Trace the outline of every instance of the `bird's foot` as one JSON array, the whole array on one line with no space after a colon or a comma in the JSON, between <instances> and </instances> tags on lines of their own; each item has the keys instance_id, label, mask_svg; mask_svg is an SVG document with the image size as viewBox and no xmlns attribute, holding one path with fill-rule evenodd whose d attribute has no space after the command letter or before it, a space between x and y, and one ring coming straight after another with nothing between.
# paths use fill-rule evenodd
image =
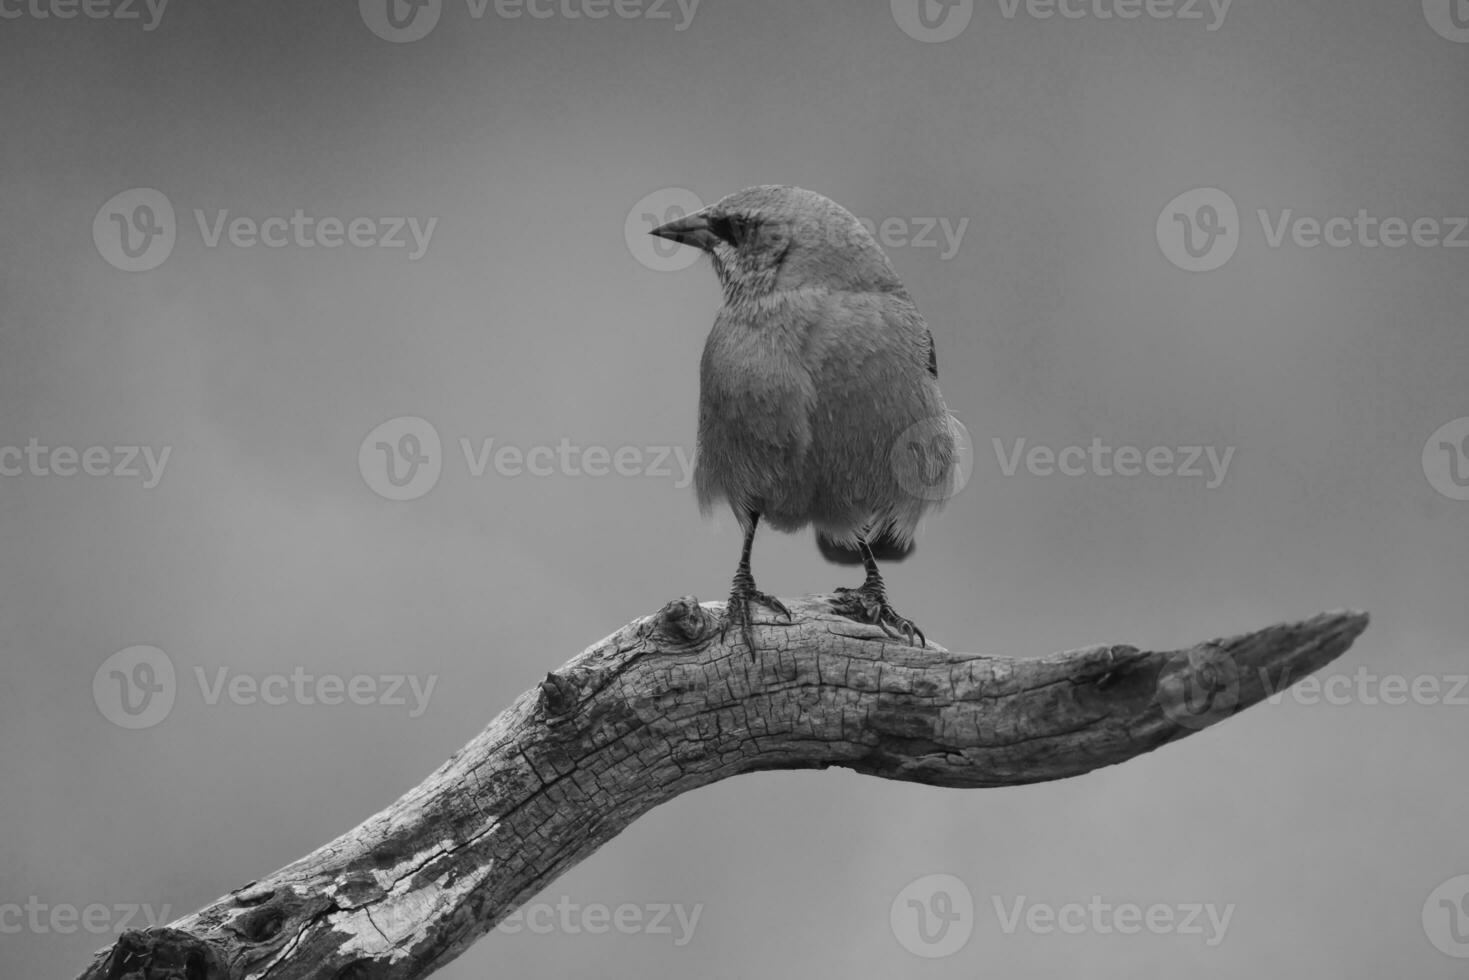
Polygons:
<instances>
[{"instance_id":1,"label":"bird's foot","mask_svg":"<svg viewBox=\"0 0 1469 980\"><path fill-rule=\"evenodd\" d=\"M867 584L857 588L837 588L832 605L836 612L860 622L878 625L891 637L903 636L910 645L926 646L926 639L921 629L912 621L898 614L889 603L882 587Z\"/></svg>"},{"instance_id":2,"label":"bird's foot","mask_svg":"<svg viewBox=\"0 0 1469 980\"><path fill-rule=\"evenodd\" d=\"M756 604L764 606L784 616L789 622L792 618L791 613L779 598L756 589L753 580L737 578L727 604L726 614L720 630L720 637L722 643L731 625L738 626L751 657L756 654L752 628L753 622L751 607Z\"/></svg>"}]
</instances>

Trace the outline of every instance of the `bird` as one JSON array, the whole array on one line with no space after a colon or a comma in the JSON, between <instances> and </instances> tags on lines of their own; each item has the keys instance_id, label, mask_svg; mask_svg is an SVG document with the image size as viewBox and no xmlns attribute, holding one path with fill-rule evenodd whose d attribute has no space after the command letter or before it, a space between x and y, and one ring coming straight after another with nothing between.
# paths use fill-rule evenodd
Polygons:
<instances>
[{"instance_id":1,"label":"bird","mask_svg":"<svg viewBox=\"0 0 1469 980\"><path fill-rule=\"evenodd\" d=\"M823 554L837 563L862 563L866 574L862 586L835 590L835 611L918 646L927 646L922 629L891 606L877 561L879 550L887 559L907 556L921 518L954 494L958 472L957 421L949 414L939 390L934 336L881 247L854 214L820 193L793 186L760 184L658 225L650 234L706 252L723 292L723 302L702 351L694 482L700 509L707 516L719 501L727 502L743 532L743 546L721 629L721 638L736 624L753 656L752 607L761 606L792 620L783 601L757 589L751 568L752 543L761 520L782 532L796 532L813 525Z\"/></svg>"}]
</instances>

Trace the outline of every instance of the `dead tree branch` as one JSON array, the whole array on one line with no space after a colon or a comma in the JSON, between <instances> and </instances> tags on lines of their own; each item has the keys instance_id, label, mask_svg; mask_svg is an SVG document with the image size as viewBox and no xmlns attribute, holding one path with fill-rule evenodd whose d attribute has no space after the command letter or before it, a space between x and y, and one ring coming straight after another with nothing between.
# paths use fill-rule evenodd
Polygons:
<instances>
[{"instance_id":1,"label":"dead tree branch","mask_svg":"<svg viewBox=\"0 0 1469 980\"><path fill-rule=\"evenodd\" d=\"M824 598L790 601L794 623L762 621L753 658L731 630L728 646L716 635L720 609L686 597L619 630L546 677L412 791L334 842L164 928L126 933L82 975L85 980L187 980L419 978L445 964L524 902L654 806L700 786L753 770L844 767L875 776L952 787L997 787L1065 778L1128 760L1239 712L1340 656L1368 624L1365 613L1337 612L1169 652L1148 652L1129 646L1098 646L1035 660L912 648L832 613Z\"/></svg>"}]
</instances>

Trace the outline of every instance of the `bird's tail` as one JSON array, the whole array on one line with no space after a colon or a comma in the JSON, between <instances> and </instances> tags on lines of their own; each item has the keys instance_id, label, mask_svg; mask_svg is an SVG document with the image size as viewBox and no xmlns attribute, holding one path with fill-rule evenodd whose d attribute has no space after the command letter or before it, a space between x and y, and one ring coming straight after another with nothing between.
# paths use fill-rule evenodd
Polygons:
<instances>
[{"instance_id":1,"label":"bird's tail","mask_svg":"<svg viewBox=\"0 0 1469 980\"><path fill-rule=\"evenodd\" d=\"M889 531L884 530L868 542L877 561L882 562L900 561L911 555L916 549L916 545L911 539L906 542L901 541ZM824 558L830 562L840 565L862 565L861 552L854 546L834 541L819 533L817 537L818 546Z\"/></svg>"}]
</instances>

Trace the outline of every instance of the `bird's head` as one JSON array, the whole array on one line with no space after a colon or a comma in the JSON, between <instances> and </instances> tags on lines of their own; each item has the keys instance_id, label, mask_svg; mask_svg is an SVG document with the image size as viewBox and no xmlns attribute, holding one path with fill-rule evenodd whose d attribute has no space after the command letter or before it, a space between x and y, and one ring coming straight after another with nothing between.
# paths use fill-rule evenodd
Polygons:
<instances>
[{"instance_id":1,"label":"bird's head","mask_svg":"<svg viewBox=\"0 0 1469 980\"><path fill-rule=\"evenodd\" d=\"M853 214L822 195L796 187L763 185L736 192L709 206L653 229L652 234L708 252L729 302L756 299L774 293L810 287L868 292L902 290L900 281L878 244Z\"/></svg>"}]
</instances>

